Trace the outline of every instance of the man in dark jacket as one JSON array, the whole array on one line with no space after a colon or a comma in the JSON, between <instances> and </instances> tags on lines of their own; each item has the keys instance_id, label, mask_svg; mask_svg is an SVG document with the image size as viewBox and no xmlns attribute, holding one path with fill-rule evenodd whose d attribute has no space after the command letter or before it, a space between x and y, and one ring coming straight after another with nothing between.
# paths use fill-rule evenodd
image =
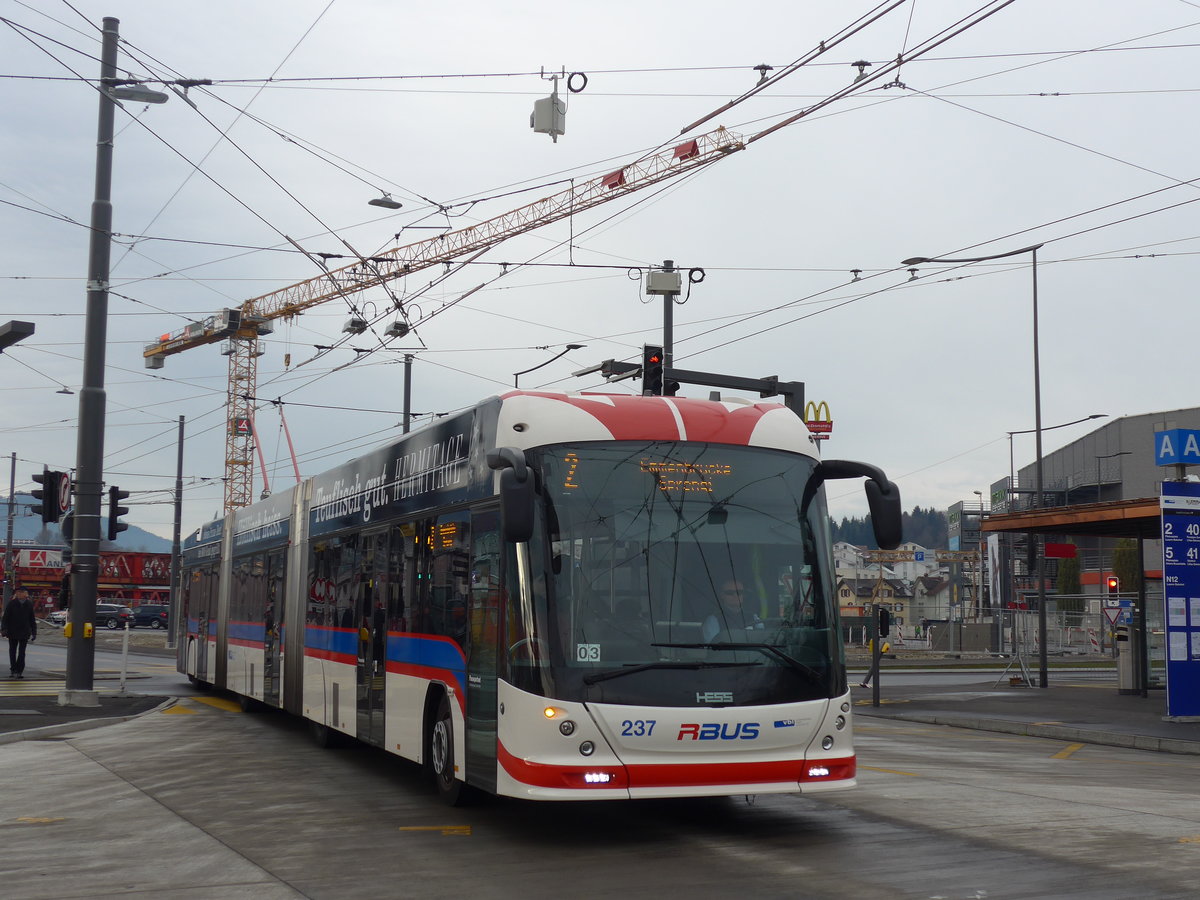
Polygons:
<instances>
[{"instance_id":1,"label":"man in dark jacket","mask_svg":"<svg viewBox=\"0 0 1200 900\"><path fill-rule=\"evenodd\" d=\"M36 619L33 606L25 589L19 587L14 590L12 598L0 617L0 637L9 638L10 678L22 679L25 666L26 647L28 642L36 639Z\"/></svg>"}]
</instances>

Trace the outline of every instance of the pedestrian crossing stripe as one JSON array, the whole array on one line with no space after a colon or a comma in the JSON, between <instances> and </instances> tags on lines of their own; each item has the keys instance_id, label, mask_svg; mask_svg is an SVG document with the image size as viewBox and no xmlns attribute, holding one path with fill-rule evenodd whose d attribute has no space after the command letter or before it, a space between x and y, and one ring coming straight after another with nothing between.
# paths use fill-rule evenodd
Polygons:
<instances>
[{"instance_id":1,"label":"pedestrian crossing stripe","mask_svg":"<svg viewBox=\"0 0 1200 900\"><path fill-rule=\"evenodd\" d=\"M66 687L66 680L37 680L0 681L0 698L11 697L57 697ZM96 686L96 690L102 694L121 693L120 685L111 686Z\"/></svg>"}]
</instances>

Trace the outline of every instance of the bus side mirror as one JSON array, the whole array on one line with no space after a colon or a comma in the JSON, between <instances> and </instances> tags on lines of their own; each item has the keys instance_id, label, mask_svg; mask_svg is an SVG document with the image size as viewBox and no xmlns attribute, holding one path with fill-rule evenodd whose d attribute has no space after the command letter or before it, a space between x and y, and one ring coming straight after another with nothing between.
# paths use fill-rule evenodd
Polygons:
<instances>
[{"instance_id":1,"label":"bus side mirror","mask_svg":"<svg viewBox=\"0 0 1200 900\"><path fill-rule=\"evenodd\" d=\"M875 538L879 547L886 550L895 549L902 541L902 515L900 494L897 486L888 480L882 470L866 463L844 460L824 460L817 464L813 480L814 485L832 479L842 479L854 477L864 477L868 479L864 486L870 511Z\"/></svg>"},{"instance_id":2,"label":"bus side mirror","mask_svg":"<svg viewBox=\"0 0 1200 900\"><path fill-rule=\"evenodd\" d=\"M487 452L487 464L494 470L500 470L499 496L501 508L501 530L505 540L514 543L527 542L532 537L534 516L534 480L527 466L523 452L517 448L503 447Z\"/></svg>"},{"instance_id":3,"label":"bus side mirror","mask_svg":"<svg viewBox=\"0 0 1200 900\"><path fill-rule=\"evenodd\" d=\"M881 482L870 478L864 485L872 520L876 541L881 549L888 550L895 549L902 541L902 513L899 489L895 484L885 479Z\"/></svg>"}]
</instances>

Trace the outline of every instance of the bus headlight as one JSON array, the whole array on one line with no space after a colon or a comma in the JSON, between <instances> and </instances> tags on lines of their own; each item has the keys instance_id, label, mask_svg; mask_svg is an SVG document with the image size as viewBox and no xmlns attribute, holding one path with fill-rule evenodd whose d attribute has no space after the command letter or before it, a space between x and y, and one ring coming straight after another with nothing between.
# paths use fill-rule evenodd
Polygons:
<instances>
[{"instance_id":1,"label":"bus headlight","mask_svg":"<svg viewBox=\"0 0 1200 900\"><path fill-rule=\"evenodd\" d=\"M571 720L565 720L559 724L560 733L565 736L570 736L576 731L576 724Z\"/></svg>"},{"instance_id":2,"label":"bus headlight","mask_svg":"<svg viewBox=\"0 0 1200 900\"><path fill-rule=\"evenodd\" d=\"M845 717L839 715L835 720L835 728L840 731L844 729L846 725L846 721Z\"/></svg>"},{"instance_id":3,"label":"bus headlight","mask_svg":"<svg viewBox=\"0 0 1200 900\"><path fill-rule=\"evenodd\" d=\"M584 741L579 746L579 752L585 756L589 756L593 754L595 750L595 744L591 741Z\"/></svg>"},{"instance_id":4,"label":"bus headlight","mask_svg":"<svg viewBox=\"0 0 1200 900\"><path fill-rule=\"evenodd\" d=\"M832 749L835 742L833 736L827 735L823 737L821 744L823 750L828 751Z\"/></svg>"}]
</instances>

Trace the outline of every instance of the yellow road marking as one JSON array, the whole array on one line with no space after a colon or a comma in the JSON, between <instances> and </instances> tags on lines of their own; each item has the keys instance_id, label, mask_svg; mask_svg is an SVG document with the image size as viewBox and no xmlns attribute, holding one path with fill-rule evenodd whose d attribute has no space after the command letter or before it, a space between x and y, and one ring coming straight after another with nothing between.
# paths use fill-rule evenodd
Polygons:
<instances>
[{"instance_id":1,"label":"yellow road marking","mask_svg":"<svg viewBox=\"0 0 1200 900\"><path fill-rule=\"evenodd\" d=\"M163 714L196 714L196 711L187 707L180 703L177 703L163 710L162 709Z\"/></svg>"},{"instance_id":2,"label":"yellow road marking","mask_svg":"<svg viewBox=\"0 0 1200 900\"><path fill-rule=\"evenodd\" d=\"M881 773L901 775L911 777L924 777L914 773L897 770L866 766L858 766L859 770L864 770Z\"/></svg>"},{"instance_id":3,"label":"yellow road marking","mask_svg":"<svg viewBox=\"0 0 1200 900\"><path fill-rule=\"evenodd\" d=\"M1194 836L1184 837L1179 839L1178 843L1193 843L1200 844L1200 835L1192 835Z\"/></svg>"},{"instance_id":4,"label":"yellow road marking","mask_svg":"<svg viewBox=\"0 0 1200 900\"><path fill-rule=\"evenodd\" d=\"M443 835L449 835L470 836L472 832L472 826L468 825L453 825L449 826L402 826L398 828L399 831L416 832L424 832L435 831L439 832Z\"/></svg>"},{"instance_id":5,"label":"yellow road marking","mask_svg":"<svg viewBox=\"0 0 1200 900\"><path fill-rule=\"evenodd\" d=\"M912 701L906 699L893 699L881 698L880 704L887 704L908 703ZM863 706L872 705L872 700L868 699L856 700L854 705Z\"/></svg>"},{"instance_id":6,"label":"yellow road marking","mask_svg":"<svg viewBox=\"0 0 1200 900\"><path fill-rule=\"evenodd\" d=\"M220 697L201 697L198 696L189 698L190 700L208 705L221 710L233 712L241 712L241 708L238 702Z\"/></svg>"},{"instance_id":7,"label":"yellow road marking","mask_svg":"<svg viewBox=\"0 0 1200 900\"><path fill-rule=\"evenodd\" d=\"M1085 745L1081 743L1070 743L1061 750L1050 757L1053 759L1066 759L1071 757L1076 752L1084 747Z\"/></svg>"},{"instance_id":8,"label":"yellow road marking","mask_svg":"<svg viewBox=\"0 0 1200 900\"><path fill-rule=\"evenodd\" d=\"M21 824L31 824L35 825L46 824L51 824L67 820L63 817L27 817L18 817L15 821Z\"/></svg>"}]
</instances>

